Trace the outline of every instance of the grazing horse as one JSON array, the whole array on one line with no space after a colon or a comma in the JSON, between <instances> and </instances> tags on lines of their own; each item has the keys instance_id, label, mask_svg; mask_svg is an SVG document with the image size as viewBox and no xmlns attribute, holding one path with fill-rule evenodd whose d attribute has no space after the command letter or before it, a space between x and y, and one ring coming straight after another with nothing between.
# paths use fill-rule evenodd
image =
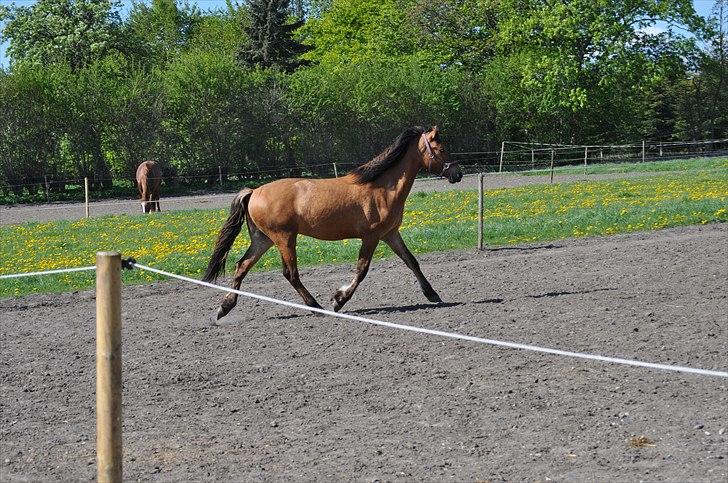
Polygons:
<instances>
[{"instance_id":1,"label":"grazing horse","mask_svg":"<svg viewBox=\"0 0 728 483\"><path fill-rule=\"evenodd\" d=\"M159 203L160 193L160 189L162 178L161 170L154 161L144 161L139 166L136 172L136 179L143 213L148 213L156 211L161 211Z\"/></svg>"},{"instance_id":2,"label":"grazing horse","mask_svg":"<svg viewBox=\"0 0 728 483\"><path fill-rule=\"evenodd\" d=\"M438 303L442 301L423 274L416 259L406 246L399 232L406 200L417 174L422 170L445 177L452 183L462 180L462 172L457 162L452 162L440 140L437 127L427 131L421 127L405 129L390 146L372 160L358 167L343 177L327 179L310 179L290 178L277 180L253 189L245 188L238 193L232 203L230 215L222 227L203 279L212 283L223 270L229 252L246 219L251 243L244 256L237 261L232 287L238 290L244 277L252 267L271 246L275 245L282 258L283 274L300 295L307 306L322 308L300 281L297 265L296 247L297 235L301 234L323 240L362 239L354 280L336 291L332 298L334 311L339 311L350 298L367 273L373 253L380 240L385 242L414 273L426 298L430 301ZM236 305L238 295L230 291L223 299L217 314L218 319L224 316Z\"/></svg>"}]
</instances>

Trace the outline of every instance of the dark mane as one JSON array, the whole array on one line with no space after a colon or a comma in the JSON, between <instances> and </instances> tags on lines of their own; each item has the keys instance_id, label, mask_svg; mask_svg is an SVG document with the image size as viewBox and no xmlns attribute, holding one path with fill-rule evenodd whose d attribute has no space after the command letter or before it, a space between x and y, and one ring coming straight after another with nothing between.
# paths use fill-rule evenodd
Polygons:
<instances>
[{"instance_id":1,"label":"dark mane","mask_svg":"<svg viewBox=\"0 0 728 483\"><path fill-rule=\"evenodd\" d=\"M373 181L398 162L406 152L411 142L427 130L419 126L415 126L405 130L398 136L394 142L373 159L349 172L354 175L357 183L361 184Z\"/></svg>"}]
</instances>

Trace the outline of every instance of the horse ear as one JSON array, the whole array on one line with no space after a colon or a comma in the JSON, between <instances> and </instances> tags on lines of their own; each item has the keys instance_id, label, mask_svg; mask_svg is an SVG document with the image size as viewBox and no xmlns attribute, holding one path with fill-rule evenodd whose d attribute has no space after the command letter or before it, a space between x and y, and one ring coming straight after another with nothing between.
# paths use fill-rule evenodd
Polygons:
<instances>
[{"instance_id":1,"label":"horse ear","mask_svg":"<svg viewBox=\"0 0 728 483\"><path fill-rule=\"evenodd\" d=\"M432 136L433 140L439 140L439 130L438 126L435 125L431 130L433 134Z\"/></svg>"}]
</instances>

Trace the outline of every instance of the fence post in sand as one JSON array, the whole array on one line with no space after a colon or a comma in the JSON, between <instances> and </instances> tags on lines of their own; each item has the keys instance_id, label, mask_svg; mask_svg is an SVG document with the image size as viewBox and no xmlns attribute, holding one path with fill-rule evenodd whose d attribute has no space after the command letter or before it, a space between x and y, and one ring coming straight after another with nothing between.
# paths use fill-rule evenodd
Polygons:
<instances>
[{"instance_id":1,"label":"fence post in sand","mask_svg":"<svg viewBox=\"0 0 728 483\"><path fill-rule=\"evenodd\" d=\"M85 217L89 219L89 188L88 177L85 177L84 180L85 202Z\"/></svg>"},{"instance_id":2,"label":"fence post in sand","mask_svg":"<svg viewBox=\"0 0 728 483\"><path fill-rule=\"evenodd\" d=\"M338 174L337 167L336 163L333 163L333 166L335 177L338 178Z\"/></svg>"},{"instance_id":3,"label":"fence post in sand","mask_svg":"<svg viewBox=\"0 0 728 483\"><path fill-rule=\"evenodd\" d=\"M122 372L121 329L121 257L118 252L97 252L96 257L96 414L97 432L96 442L97 464L97 482L122 482Z\"/></svg>"},{"instance_id":4,"label":"fence post in sand","mask_svg":"<svg viewBox=\"0 0 728 483\"><path fill-rule=\"evenodd\" d=\"M483 239L484 211L484 174L480 173L478 177L478 194L479 192L478 201L478 251L483 250L484 246Z\"/></svg>"}]
</instances>

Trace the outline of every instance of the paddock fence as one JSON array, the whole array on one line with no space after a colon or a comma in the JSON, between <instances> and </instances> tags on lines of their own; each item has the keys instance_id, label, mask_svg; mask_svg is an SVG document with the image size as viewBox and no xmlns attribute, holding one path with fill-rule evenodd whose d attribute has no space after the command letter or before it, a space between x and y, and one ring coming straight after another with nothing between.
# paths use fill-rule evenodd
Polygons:
<instances>
[{"instance_id":1,"label":"paddock fence","mask_svg":"<svg viewBox=\"0 0 728 483\"><path fill-rule=\"evenodd\" d=\"M617 145L572 145L503 141L498 151L451 152L451 157L460 164L465 176L499 173L549 175L552 183L556 173L581 167L585 176L590 174L589 170L599 165L610 163L655 162L691 158L708 158L728 156L728 139L678 142L644 141L637 143ZM91 217L94 207L139 205L136 188L132 179L106 178L76 178L56 179L52 176L42 175L39 181L22 184L0 184L0 197L10 197L11 193L20 193L38 203L54 203L50 206L21 206L13 209L32 210L56 210L70 203L84 203L83 215ZM291 176L309 178L336 177L356 167L357 163L337 161L298 167L281 167L227 173L220 165L215 172L182 176L164 176L162 193L167 195L159 201L164 202L195 198L202 200L225 196L243 186L254 187L272 180ZM438 178L423 173L416 182L424 182Z\"/></svg>"},{"instance_id":2,"label":"paddock fence","mask_svg":"<svg viewBox=\"0 0 728 483\"><path fill-rule=\"evenodd\" d=\"M616 145L574 145L537 143L513 141L503 141L500 150L452 153L467 168L469 172L500 173L518 173L532 171L552 171L567 168L583 168L585 175L587 169L601 164L614 163L654 162L693 158L707 158L728 156L728 138L712 140L669 142L647 140L636 143Z\"/></svg>"}]
</instances>

